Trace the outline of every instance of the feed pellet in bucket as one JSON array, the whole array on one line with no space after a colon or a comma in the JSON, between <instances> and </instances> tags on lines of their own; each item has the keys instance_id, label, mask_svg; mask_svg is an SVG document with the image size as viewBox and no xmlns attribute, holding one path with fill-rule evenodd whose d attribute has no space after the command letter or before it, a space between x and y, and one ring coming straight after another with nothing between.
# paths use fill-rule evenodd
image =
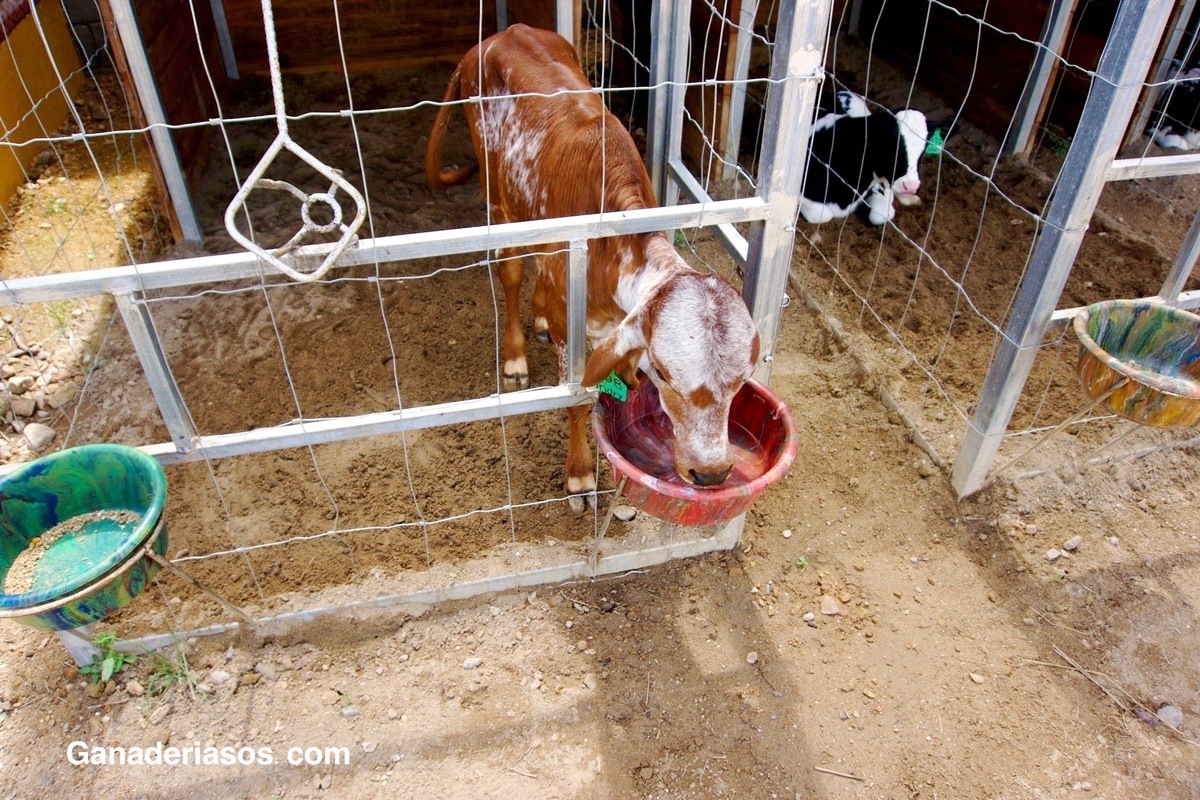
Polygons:
<instances>
[{"instance_id":1,"label":"feed pellet in bucket","mask_svg":"<svg viewBox=\"0 0 1200 800\"><path fill-rule=\"evenodd\" d=\"M17 557L7 572L4 583L3 593L13 595L28 592L33 586L35 569L42 557L53 544L64 536L81 531L88 524L106 520L122 524L136 523L141 519L140 515L132 511L118 510L101 510L78 515L64 521L32 540L29 545Z\"/></svg>"}]
</instances>

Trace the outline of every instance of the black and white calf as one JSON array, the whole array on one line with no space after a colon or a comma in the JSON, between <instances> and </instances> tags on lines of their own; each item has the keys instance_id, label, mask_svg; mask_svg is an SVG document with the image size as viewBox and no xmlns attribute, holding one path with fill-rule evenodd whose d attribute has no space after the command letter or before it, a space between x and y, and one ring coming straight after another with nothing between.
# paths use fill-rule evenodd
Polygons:
<instances>
[{"instance_id":1,"label":"black and white calf","mask_svg":"<svg viewBox=\"0 0 1200 800\"><path fill-rule=\"evenodd\" d=\"M1182 71L1177 63L1170 78L1171 82L1165 86L1151 118L1147 130L1159 146L1188 150L1200 148L1200 67Z\"/></svg>"},{"instance_id":2,"label":"black and white calf","mask_svg":"<svg viewBox=\"0 0 1200 800\"><path fill-rule=\"evenodd\" d=\"M809 160L801 200L801 214L809 223L821 223L848 216L862 205L866 207L869 223L881 226L895 216L895 201L907 206L919 203L919 160L929 144L929 126L924 113L911 109L871 114L863 97L847 91L838 91L835 97L836 110L817 119L812 126Z\"/></svg>"}]
</instances>

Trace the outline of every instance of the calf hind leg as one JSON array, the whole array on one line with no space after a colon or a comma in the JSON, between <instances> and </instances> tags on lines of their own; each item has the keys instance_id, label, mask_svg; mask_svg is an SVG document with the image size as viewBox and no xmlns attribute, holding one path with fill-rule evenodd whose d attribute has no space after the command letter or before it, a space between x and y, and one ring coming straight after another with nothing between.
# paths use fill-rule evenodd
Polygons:
<instances>
[{"instance_id":1,"label":"calf hind leg","mask_svg":"<svg viewBox=\"0 0 1200 800\"><path fill-rule=\"evenodd\" d=\"M533 324L534 334L541 342L549 344L551 340L547 309L549 299L548 295L546 267L539 263L532 300Z\"/></svg>"},{"instance_id":2,"label":"calf hind leg","mask_svg":"<svg viewBox=\"0 0 1200 800\"><path fill-rule=\"evenodd\" d=\"M504 360L502 375L502 385L505 391L509 391L528 388L529 380L525 338L520 317L520 292L524 271L524 259L511 251L505 251L500 254L499 272L505 295L506 321L502 352Z\"/></svg>"}]
</instances>

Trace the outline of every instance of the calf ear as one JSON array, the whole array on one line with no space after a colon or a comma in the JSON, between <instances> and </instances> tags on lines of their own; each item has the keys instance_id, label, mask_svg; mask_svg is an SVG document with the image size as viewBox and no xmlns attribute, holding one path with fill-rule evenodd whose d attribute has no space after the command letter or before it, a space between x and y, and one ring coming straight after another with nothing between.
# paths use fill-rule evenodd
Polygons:
<instances>
[{"instance_id":1,"label":"calf ear","mask_svg":"<svg viewBox=\"0 0 1200 800\"><path fill-rule=\"evenodd\" d=\"M927 119L927 127L929 135L932 139L934 132L940 130L942 141L948 139L957 129L955 116L938 119Z\"/></svg>"},{"instance_id":2,"label":"calf ear","mask_svg":"<svg viewBox=\"0 0 1200 800\"><path fill-rule=\"evenodd\" d=\"M636 377L636 366L644 351L646 345L639 321L632 316L626 318L617 328L599 343L587 361L582 382L583 386L594 386L608 376L610 372L616 371L630 388L635 388L638 384Z\"/></svg>"}]
</instances>

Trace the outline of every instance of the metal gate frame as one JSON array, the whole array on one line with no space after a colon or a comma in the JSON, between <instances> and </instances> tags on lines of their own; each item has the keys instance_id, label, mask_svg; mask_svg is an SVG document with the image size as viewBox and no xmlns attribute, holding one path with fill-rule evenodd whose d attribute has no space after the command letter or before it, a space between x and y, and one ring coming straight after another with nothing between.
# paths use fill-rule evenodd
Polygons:
<instances>
[{"instance_id":1,"label":"metal gate frame","mask_svg":"<svg viewBox=\"0 0 1200 800\"><path fill-rule=\"evenodd\" d=\"M1122 0L1099 64L1077 131L1065 159L1045 217L1045 223L1021 283L1014 308L982 388L975 413L966 430L951 475L951 482L960 497L971 495L987 485L988 472L1006 434L1012 416L1045 335L1054 321L1072 318L1080 309L1055 310L1104 186L1107 181L1200 174L1200 154L1124 159L1116 159L1144 82L1154 62L1173 4L1156 0ZM1200 216L1198 212L1157 298L1182 308L1200 306L1200 292L1180 293L1200 254Z\"/></svg>"}]
</instances>

